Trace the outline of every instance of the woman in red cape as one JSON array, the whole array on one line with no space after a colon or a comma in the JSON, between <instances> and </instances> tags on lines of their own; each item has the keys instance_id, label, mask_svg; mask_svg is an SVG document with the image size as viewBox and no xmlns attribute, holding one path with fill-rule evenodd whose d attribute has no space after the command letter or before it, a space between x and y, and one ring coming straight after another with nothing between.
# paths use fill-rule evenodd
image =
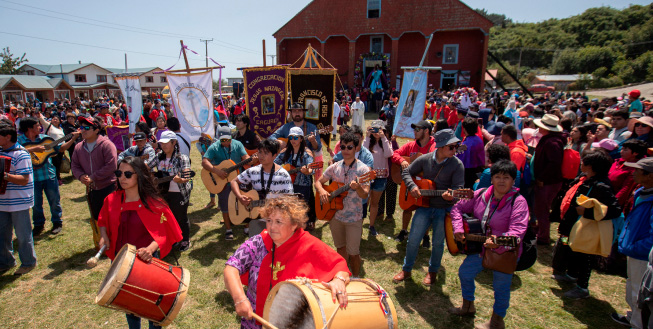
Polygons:
<instances>
[{"instance_id":1,"label":"woman in red cape","mask_svg":"<svg viewBox=\"0 0 653 329\"><path fill-rule=\"evenodd\" d=\"M268 293L277 283L298 277L304 277L319 281L331 290L333 302L338 302L342 308L347 306L346 286L351 279L345 259L326 244L303 230L307 217L308 206L295 195L285 195L272 199L268 199L260 214L266 221L266 230L243 243L228 261L224 273L226 286L234 301L237 314L243 318L241 324L243 328L262 328L252 318L253 312L262 317L263 310ZM245 282L248 286L247 293L242 289Z\"/></svg>"},{"instance_id":2,"label":"woman in red cape","mask_svg":"<svg viewBox=\"0 0 653 329\"><path fill-rule=\"evenodd\" d=\"M153 181L152 175L140 157L127 157L118 163L116 174L118 181L118 189L106 197L98 219L101 236L99 245L107 247L106 254L113 261L117 252L126 244L134 245L137 250L137 256L145 262L150 262L153 257L162 258L168 254L175 243L182 240L181 230L168 206L159 194ZM127 314L127 320L130 329L139 328L141 320L133 314ZM152 329L153 323L149 323Z\"/></svg>"}]
</instances>

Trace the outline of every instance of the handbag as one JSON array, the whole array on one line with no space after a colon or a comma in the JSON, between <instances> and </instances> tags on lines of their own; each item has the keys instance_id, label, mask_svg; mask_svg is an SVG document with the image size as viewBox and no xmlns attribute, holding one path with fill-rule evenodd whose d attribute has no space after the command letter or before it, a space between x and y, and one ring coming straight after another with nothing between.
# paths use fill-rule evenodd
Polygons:
<instances>
[{"instance_id":1,"label":"handbag","mask_svg":"<svg viewBox=\"0 0 653 329\"><path fill-rule=\"evenodd\" d=\"M505 252L501 254L497 253L491 249L486 248L483 254L482 265L484 268L508 274L512 274L515 272L517 265L517 258L518 260L517 252L514 250L505 251Z\"/></svg>"},{"instance_id":2,"label":"handbag","mask_svg":"<svg viewBox=\"0 0 653 329\"><path fill-rule=\"evenodd\" d=\"M61 173L70 173L71 169L71 162L67 155L65 154L63 154L63 156L61 160L59 168Z\"/></svg>"}]
</instances>

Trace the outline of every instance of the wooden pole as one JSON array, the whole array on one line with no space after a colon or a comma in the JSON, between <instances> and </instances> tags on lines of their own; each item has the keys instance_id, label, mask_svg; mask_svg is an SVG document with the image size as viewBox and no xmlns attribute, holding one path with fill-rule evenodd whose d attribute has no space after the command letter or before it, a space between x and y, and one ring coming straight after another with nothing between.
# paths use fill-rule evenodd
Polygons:
<instances>
[{"instance_id":1,"label":"wooden pole","mask_svg":"<svg viewBox=\"0 0 653 329\"><path fill-rule=\"evenodd\" d=\"M182 49L184 59L186 68L186 72L189 73L190 73L190 69L186 53L184 45L183 40L180 40L180 42Z\"/></svg>"},{"instance_id":2,"label":"wooden pole","mask_svg":"<svg viewBox=\"0 0 653 329\"><path fill-rule=\"evenodd\" d=\"M419 67L422 67L426 57L432 41L435 32L433 33L432 33L427 44L425 51L419 65Z\"/></svg>"},{"instance_id":3,"label":"wooden pole","mask_svg":"<svg viewBox=\"0 0 653 329\"><path fill-rule=\"evenodd\" d=\"M263 56L263 67L266 67L266 50L265 39L262 40Z\"/></svg>"}]
</instances>

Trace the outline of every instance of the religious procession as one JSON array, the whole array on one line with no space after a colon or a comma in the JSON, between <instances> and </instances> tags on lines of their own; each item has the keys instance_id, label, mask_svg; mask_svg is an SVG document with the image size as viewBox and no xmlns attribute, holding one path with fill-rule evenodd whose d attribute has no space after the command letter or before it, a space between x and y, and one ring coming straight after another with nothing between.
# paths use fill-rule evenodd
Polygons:
<instances>
[{"instance_id":1,"label":"religious procession","mask_svg":"<svg viewBox=\"0 0 653 329\"><path fill-rule=\"evenodd\" d=\"M384 1L358 1L354 15L371 26L315 25L305 19L324 11L330 1L313 0L275 33L277 63L268 64L263 40L263 64L237 67L238 77L222 80L228 65L216 56L203 55L184 40L175 45L172 67L127 68L113 69L89 63L59 65L22 63L15 74L0 74L3 104L0 124L0 295L4 301L0 316L5 327L105 327L252 328L653 328L653 108L650 84L597 92L570 90L570 84L528 88L488 49L494 22L460 1L435 1L448 8L448 18L424 2L424 9L449 28L428 21L415 33L407 23L388 27L380 8L404 10ZM514 80L509 88L488 65L489 56ZM454 22L462 14L476 19Z\"/></svg>"}]
</instances>

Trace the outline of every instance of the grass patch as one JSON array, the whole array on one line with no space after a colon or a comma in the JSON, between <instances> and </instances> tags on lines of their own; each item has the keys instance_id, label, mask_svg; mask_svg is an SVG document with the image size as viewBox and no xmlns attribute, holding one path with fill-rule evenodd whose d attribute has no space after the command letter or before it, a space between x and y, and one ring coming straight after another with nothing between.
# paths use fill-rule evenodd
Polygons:
<instances>
[{"instance_id":1,"label":"grass patch","mask_svg":"<svg viewBox=\"0 0 653 329\"><path fill-rule=\"evenodd\" d=\"M110 265L108 259L102 258L95 269L87 269L84 262L94 255L84 187L69 176L65 176L66 184L60 188L64 219L62 234L54 236L45 233L35 240L38 265L32 272L19 278L14 277L11 271L0 276L0 316L3 328L74 328L126 327L124 314L93 304L97 290ZM445 251L437 281L430 288L420 284L427 270L430 250L420 249L412 280L394 285L391 277L401 269L405 252L405 243L399 244L392 239L401 229L401 212L398 206L393 221L377 221L376 227L380 234L377 238L368 238L369 221L365 220L361 250L364 277L372 279L386 289L394 303L401 328L470 328L476 323L487 321L491 315L493 300L491 272L484 271L477 278L476 302L477 312L476 320L448 315L446 309L461 302L461 292L457 271L463 256L453 257ZM559 285L550 278L551 247L539 247L539 261L531 269L517 273L513 279L511 303L506 320L507 326L513 328L622 328L608 318L611 312L624 312L628 307L625 301L625 278L593 272L590 282L591 298L578 301L566 301L561 298L562 293L573 286ZM246 238L241 227L235 227L235 241L225 241L221 216L215 209L203 210L210 197L199 179L195 179L189 210L192 248L180 256L179 263L191 272L190 289L184 307L170 328L239 328L239 320L235 313L232 299L225 289L222 274L226 260ZM319 220L314 234L333 247L330 230ZM199 154L192 150L192 168L197 172L201 171ZM169 256L166 261L174 263L174 259Z\"/></svg>"}]
</instances>

